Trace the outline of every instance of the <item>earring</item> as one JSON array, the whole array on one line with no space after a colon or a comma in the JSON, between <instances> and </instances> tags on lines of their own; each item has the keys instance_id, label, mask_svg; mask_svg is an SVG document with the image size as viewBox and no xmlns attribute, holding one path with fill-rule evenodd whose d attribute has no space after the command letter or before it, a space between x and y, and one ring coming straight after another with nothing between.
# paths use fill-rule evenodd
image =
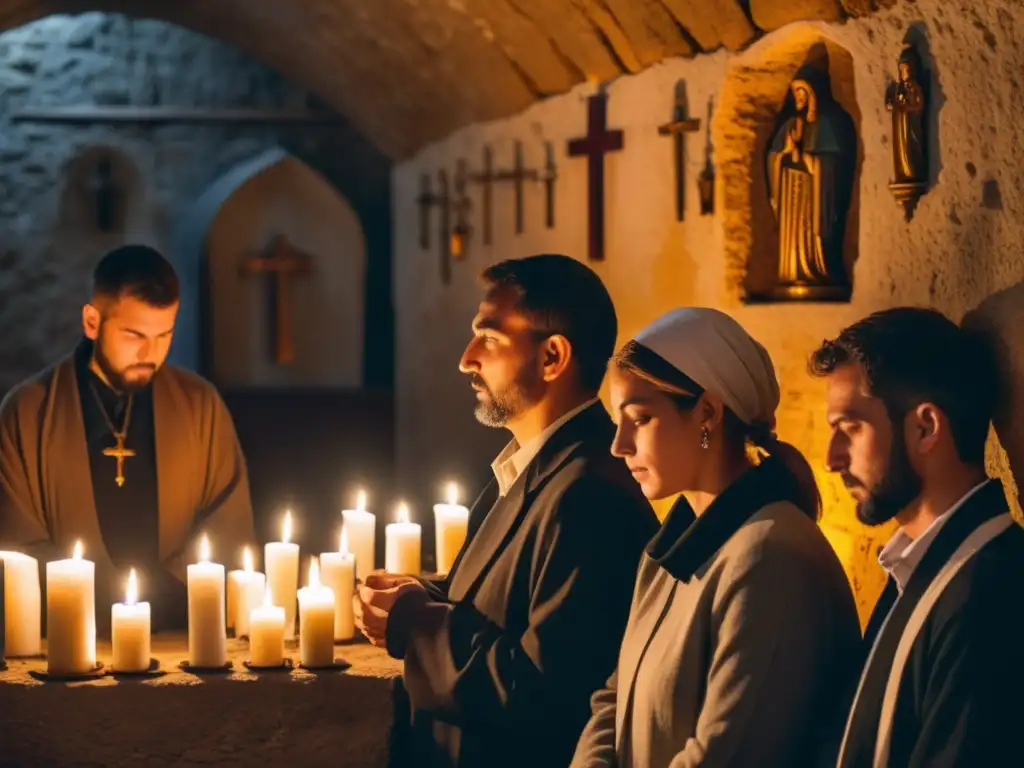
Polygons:
<instances>
[{"instance_id":1,"label":"earring","mask_svg":"<svg viewBox=\"0 0 1024 768\"><path fill-rule=\"evenodd\" d=\"M707 450L709 449L709 431L707 427L702 427L701 434L701 442L700 444L702 449Z\"/></svg>"}]
</instances>

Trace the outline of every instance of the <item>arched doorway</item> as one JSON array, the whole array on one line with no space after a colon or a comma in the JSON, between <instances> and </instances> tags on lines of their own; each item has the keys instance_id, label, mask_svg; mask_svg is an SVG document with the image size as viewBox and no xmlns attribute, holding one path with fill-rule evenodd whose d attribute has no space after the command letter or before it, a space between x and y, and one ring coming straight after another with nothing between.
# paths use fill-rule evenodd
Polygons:
<instances>
[{"instance_id":1,"label":"arched doorway","mask_svg":"<svg viewBox=\"0 0 1024 768\"><path fill-rule=\"evenodd\" d=\"M390 485L393 443L390 393L367 392L363 387L366 248L360 220L346 199L314 170L281 148L274 148L235 166L215 181L198 199L183 223L176 250L183 287L183 301L174 352L178 363L200 370L217 385L232 415L247 462L258 533L263 540L278 538L282 508L292 507L297 523L296 542L315 553L337 540L340 508L357 486L383 490ZM278 288L287 291L291 356L284 360L276 353L281 317L275 316L274 273L253 271L250 265L282 259L281 244L303 267Z\"/></svg>"}]
</instances>

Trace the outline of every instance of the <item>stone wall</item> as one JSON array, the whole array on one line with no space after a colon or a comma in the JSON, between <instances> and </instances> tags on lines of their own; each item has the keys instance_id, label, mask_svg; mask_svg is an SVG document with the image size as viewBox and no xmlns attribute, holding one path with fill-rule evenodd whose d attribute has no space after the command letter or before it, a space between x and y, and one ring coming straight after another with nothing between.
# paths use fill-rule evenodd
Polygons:
<instances>
[{"instance_id":1,"label":"stone wall","mask_svg":"<svg viewBox=\"0 0 1024 768\"><path fill-rule=\"evenodd\" d=\"M0 330L0 393L67 351L80 332L80 306L87 296L88 275L96 258L109 248L127 241L145 242L164 250L175 260L199 256L173 253L175 233L187 208L211 182L233 166L279 144L327 178L348 198L362 220L372 267L368 274L367 340L366 381L387 386L391 376L390 307L388 161L346 125L312 128L222 125L76 125L12 121L12 114L25 107L85 105L290 109L318 108L307 92L241 51L175 25L112 14L91 13L78 16L52 16L0 34ZM113 176L119 191L120 226L107 234L97 230L90 183L97 157L113 157Z\"/></svg>"},{"instance_id":2,"label":"stone wall","mask_svg":"<svg viewBox=\"0 0 1024 768\"><path fill-rule=\"evenodd\" d=\"M594 265L611 290L619 313L622 341L664 311L679 305L711 305L732 312L771 351L783 389L778 434L801 448L817 469L827 506L822 526L845 564L864 617L882 584L875 556L892 529L868 530L856 524L848 494L822 467L829 434L823 411L824 384L806 376L806 356L820 341L873 310L900 304L935 306L958 320L993 294L1018 286L1024 274L1020 252L1024 127L1019 116L1024 10L1010 0L989 0L961 13L940 0L918 0L836 26L821 23L784 26L738 54L719 52L689 60L676 59L609 84L608 125L625 130L625 149L606 159L606 262ZM418 510L424 524L438 484L452 474L474 484L486 480L489 462L507 436L474 424L472 391L456 367L479 296L475 276L484 266L506 257L556 250L583 258L587 252L587 163L566 157L566 140L586 133L586 86L540 103L511 119L471 126L424 150L394 171L397 334L397 427L400 473L422 500ZM741 300L742 278L767 234L751 225L752 180L763 171L759 132L767 93L784 92L799 50L822 42L840 65L835 93L856 120L860 146L853 300L847 304L744 305ZM558 167L555 228L545 229L543 186L527 189L525 232L515 234L511 184L495 191L493 245L483 246L479 234L480 189L471 189L475 207L466 260L455 264L451 285L441 283L436 243L424 252L418 241L420 175L446 168L451 175L462 158L478 171L484 146L492 147L497 165L511 166L515 140L524 141L528 166L543 166L543 141L553 141ZM891 173L890 118L884 107L885 88L910 28L924 41L932 76L935 183L908 224L887 188ZM691 113L702 117L711 98L716 106L711 131L718 177L715 216L700 216L695 181L704 164L704 131L686 138L686 221L676 222L671 141L658 135L657 126L670 118L674 86L682 78L686 83ZM1009 466L1024 467L1024 450L1012 435L1022 430L1019 387L1007 387L1007 397L1017 397L1017 411L1005 408L999 425L1010 456L992 439L991 465L1018 495ZM1021 332L1011 305L1017 289L993 303L993 323L1004 338L1006 373L1020 372Z\"/></svg>"}]
</instances>

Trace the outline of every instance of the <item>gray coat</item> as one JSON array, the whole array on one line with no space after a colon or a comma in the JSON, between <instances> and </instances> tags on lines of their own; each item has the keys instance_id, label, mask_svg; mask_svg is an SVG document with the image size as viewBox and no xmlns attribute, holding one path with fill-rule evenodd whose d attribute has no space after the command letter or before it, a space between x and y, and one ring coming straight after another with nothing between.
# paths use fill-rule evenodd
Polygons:
<instances>
[{"instance_id":1,"label":"gray coat","mask_svg":"<svg viewBox=\"0 0 1024 768\"><path fill-rule=\"evenodd\" d=\"M733 766L799 766L820 762L823 750L833 749L859 656L860 632L851 590L837 557L816 525L792 503L792 477L770 458L724 492L694 524L687 502L678 504L642 559L616 674L592 698L592 717L578 743L572 768L675 768Z\"/></svg>"}]
</instances>

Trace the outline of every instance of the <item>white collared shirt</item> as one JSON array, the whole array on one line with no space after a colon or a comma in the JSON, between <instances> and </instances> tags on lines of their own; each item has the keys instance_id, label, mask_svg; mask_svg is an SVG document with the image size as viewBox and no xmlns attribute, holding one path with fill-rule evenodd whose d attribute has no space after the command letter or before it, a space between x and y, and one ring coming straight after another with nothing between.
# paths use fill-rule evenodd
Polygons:
<instances>
[{"instance_id":1,"label":"white collared shirt","mask_svg":"<svg viewBox=\"0 0 1024 768\"><path fill-rule=\"evenodd\" d=\"M895 581L901 596L914 570L941 529L951 516L958 509L985 484L990 481L986 480L972 488L947 511L935 519L929 527L916 539L911 538L902 526L879 553L878 562Z\"/></svg>"},{"instance_id":2,"label":"white collared shirt","mask_svg":"<svg viewBox=\"0 0 1024 768\"><path fill-rule=\"evenodd\" d=\"M491 465L498 484L500 496L504 497L516 480L557 430L574 417L591 406L598 402L598 398L593 398L567 413L552 423L538 435L520 447L517 441L513 438L498 455Z\"/></svg>"}]
</instances>

